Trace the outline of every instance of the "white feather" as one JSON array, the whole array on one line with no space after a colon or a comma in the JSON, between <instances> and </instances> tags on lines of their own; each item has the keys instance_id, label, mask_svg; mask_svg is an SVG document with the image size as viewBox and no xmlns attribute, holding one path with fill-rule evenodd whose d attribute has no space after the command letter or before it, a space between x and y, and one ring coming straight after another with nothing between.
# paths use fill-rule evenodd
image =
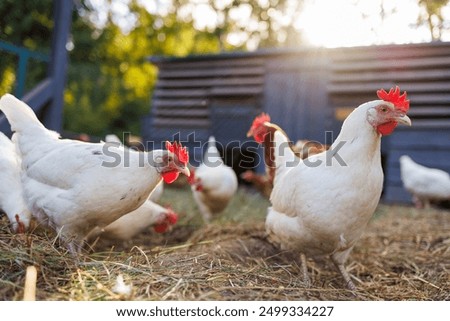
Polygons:
<instances>
[{"instance_id":1,"label":"white feather","mask_svg":"<svg viewBox=\"0 0 450 321\"><path fill-rule=\"evenodd\" d=\"M159 181L161 182L154 188L149 197L149 200L156 202L161 198L164 190L164 185L163 181ZM105 136L105 142L110 143L114 143L119 144L125 148L126 150L127 148L122 143L120 139L114 134L110 134Z\"/></svg>"},{"instance_id":2,"label":"white feather","mask_svg":"<svg viewBox=\"0 0 450 321\"><path fill-rule=\"evenodd\" d=\"M401 178L404 185L405 189L415 196L424 201L435 200L446 200L450 199L450 175L446 172L442 170L433 168L428 168L413 161L409 156L404 155L400 157Z\"/></svg>"},{"instance_id":3,"label":"white feather","mask_svg":"<svg viewBox=\"0 0 450 321\"><path fill-rule=\"evenodd\" d=\"M129 296L132 292L133 288L131 284L127 285L128 284L125 284L122 274L119 274L116 279L116 282L113 288L112 289L113 292L118 294L121 295Z\"/></svg>"},{"instance_id":4,"label":"white feather","mask_svg":"<svg viewBox=\"0 0 450 321\"><path fill-rule=\"evenodd\" d=\"M162 195L164 191L164 183L162 180L154 189L151 193L149 197L149 200L154 202L158 202L162 196Z\"/></svg>"},{"instance_id":5,"label":"white feather","mask_svg":"<svg viewBox=\"0 0 450 321\"><path fill-rule=\"evenodd\" d=\"M21 177L22 172L20 155L17 154L16 149L12 141L0 132L0 207L7 215L14 231L16 231L18 225L15 216L17 215L22 223L28 228L31 217L31 213L27 206L24 198Z\"/></svg>"},{"instance_id":6,"label":"white feather","mask_svg":"<svg viewBox=\"0 0 450 321\"><path fill-rule=\"evenodd\" d=\"M207 151L204 156L202 164L195 170L195 177L200 180L201 190L198 190L195 184L191 186L194 199L205 221L209 221L214 215L223 211L226 207L231 199L237 191L238 183L237 176L232 168L224 164L222 159L216 146L214 137L212 135L209 139Z\"/></svg>"}]
</instances>

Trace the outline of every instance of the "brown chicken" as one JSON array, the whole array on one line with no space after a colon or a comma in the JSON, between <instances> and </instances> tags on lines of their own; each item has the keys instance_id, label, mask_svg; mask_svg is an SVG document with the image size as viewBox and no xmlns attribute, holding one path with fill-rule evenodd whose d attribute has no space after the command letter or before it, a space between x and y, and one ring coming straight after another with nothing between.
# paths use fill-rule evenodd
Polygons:
<instances>
[{"instance_id":1,"label":"brown chicken","mask_svg":"<svg viewBox=\"0 0 450 321\"><path fill-rule=\"evenodd\" d=\"M274 170L275 172L275 164L272 153L265 153L266 173L262 174L258 174L251 170L248 170L241 174L242 179L250 183L263 195L268 198L269 198L273 188ZM289 140L289 147L295 155L301 159L304 159L310 156L326 151L329 147L329 145L322 145L321 143L309 140L298 140L294 145ZM260 126L265 123L266 127L272 132L279 131L283 132L287 136L281 128L275 124L270 123L270 116L263 112L260 116L256 117L251 128L250 129L247 134L248 137L253 136ZM271 150L270 135L267 135L263 143L264 149L269 151Z\"/></svg>"}]
</instances>

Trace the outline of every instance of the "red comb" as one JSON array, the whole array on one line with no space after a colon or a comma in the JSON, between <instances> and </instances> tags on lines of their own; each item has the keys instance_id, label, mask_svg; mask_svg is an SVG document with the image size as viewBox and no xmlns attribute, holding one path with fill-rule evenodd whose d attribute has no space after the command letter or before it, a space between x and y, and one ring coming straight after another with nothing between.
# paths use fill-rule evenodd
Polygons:
<instances>
[{"instance_id":1,"label":"red comb","mask_svg":"<svg viewBox=\"0 0 450 321\"><path fill-rule=\"evenodd\" d=\"M179 143L175 141L173 144L168 141L166 141L166 149L176 155L179 161L185 164L187 164L189 160L189 155L187 151L186 147L182 147L181 143Z\"/></svg>"},{"instance_id":2,"label":"red comb","mask_svg":"<svg viewBox=\"0 0 450 321\"><path fill-rule=\"evenodd\" d=\"M267 131L263 130L265 128L264 123L266 122L270 122L270 119L271 120L269 115L265 113L261 113L260 115L255 118L248 132L247 133L247 137L253 136L256 142L261 143L263 142L265 134L267 134Z\"/></svg>"},{"instance_id":3,"label":"red comb","mask_svg":"<svg viewBox=\"0 0 450 321\"><path fill-rule=\"evenodd\" d=\"M397 85L395 88L391 88L388 93L383 89L381 89L377 91L377 95L380 99L393 103L395 107L405 113L409 110L409 106L410 102L407 98L407 95L406 90L401 96L400 93L400 89Z\"/></svg>"},{"instance_id":4,"label":"red comb","mask_svg":"<svg viewBox=\"0 0 450 321\"><path fill-rule=\"evenodd\" d=\"M270 116L268 114L263 112L259 116L255 117L255 118L252 124L252 129L260 126L266 122L270 122L271 120Z\"/></svg>"},{"instance_id":5,"label":"red comb","mask_svg":"<svg viewBox=\"0 0 450 321\"><path fill-rule=\"evenodd\" d=\"M153 226L155 232L159 233L163 233L167 231L171 225L173 225L177 223L178 219L178 215L174 212L170 206L168 206L166 215L163 221Z\"/></svg>"}]
</instances>

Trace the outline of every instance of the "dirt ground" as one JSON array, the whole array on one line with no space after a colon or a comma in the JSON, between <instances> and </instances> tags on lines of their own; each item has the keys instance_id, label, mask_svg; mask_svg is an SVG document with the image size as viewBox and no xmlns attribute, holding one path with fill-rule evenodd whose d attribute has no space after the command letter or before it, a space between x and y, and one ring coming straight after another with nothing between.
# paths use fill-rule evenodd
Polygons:
<instances>
[{"instance_id":1,"label":"dirt ground","mask_svg":"<svg viewBox=\"0 0 450 321\"><path fill-rule=\"evenodd\" d=\"M0 222L0 300L22 300L26 266L33 265L38 269L37 300L450 300L450 211L433 209L427 210L418 210L411 207L380 205L368 228L354 249L346 265L359 291L356 297L346 289L340 276L328 258L308 259L308 268L312 284L305 286L301 274L299 259L296 253L281 252L266 241L264 231L264 213L240 219L236 209L231 209L239 219L219 219L208 225L189 220L182 221L170 232L160 236L148 231L132 242L117 244L101 242L95 246L95 251L84 254L77 264L52 232L41 230L29 235L14 235L9 232L7 220L4 216ZM123 275L126 284L132 284L133 290L130 295L117 295L112 289L119 274ZM256 198L250 201L244 198L238 201L241 207L244 201L251 210L253 202L263 207L267 205Z\"/></svg>"}]
</instances>

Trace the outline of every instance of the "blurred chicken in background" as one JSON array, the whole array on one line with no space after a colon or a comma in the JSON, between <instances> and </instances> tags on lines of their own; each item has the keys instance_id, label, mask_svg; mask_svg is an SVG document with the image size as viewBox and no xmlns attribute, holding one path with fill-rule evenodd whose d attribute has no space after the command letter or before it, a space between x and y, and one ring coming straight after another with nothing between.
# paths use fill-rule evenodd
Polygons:
<instances>
[{"instance_id":1,"label":"blurred chicken in background","mask_svg":"<svg viewBox=\"0 0 450 321\"><path fill-rule=\"evenodd\" d=\"M412 194L414 203L417 208L429 208L432 201L443 201L450 200L450 175L445 171L438 169L426 167L415 162L408 155L402 155L400 159L401 179L406 190Z\"/></svg>"}]
</instances>

